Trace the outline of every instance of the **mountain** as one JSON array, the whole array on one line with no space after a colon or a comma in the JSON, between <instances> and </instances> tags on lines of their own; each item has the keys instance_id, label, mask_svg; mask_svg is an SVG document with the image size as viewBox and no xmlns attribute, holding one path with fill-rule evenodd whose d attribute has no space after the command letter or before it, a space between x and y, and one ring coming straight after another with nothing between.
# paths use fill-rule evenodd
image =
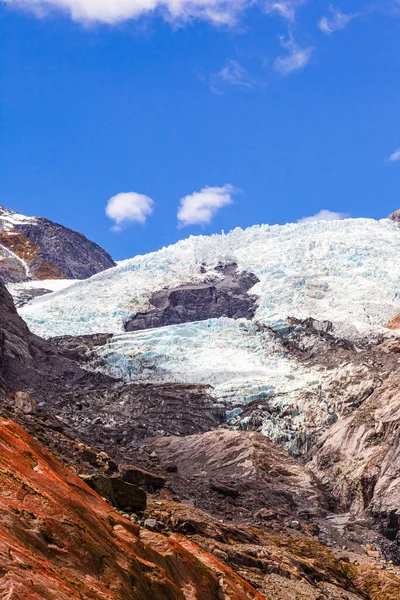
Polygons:
<instances>
[{"instance_id":1,"label":"mountain","mask_svg":"<svg viewBox=\"0 0 400 600\"><path fill-rule=\"evenodd\" d=\"M164 586L159 597L173 598L177 586L180 599L258 598L284 600L396 600L400 596L399 439L398 383L400 379L399 294L400 227L394 220L349 219L344 221L255 227L222 235L192 237L155 253L140 256L20 307L18 315L9 292L0 283L0 435L13 457L12 474L0 465L0 484L17 498L16 485L41 492L25 498L23 507L0 502L6 539L30 562L33 585L51 586L46 573L56 571L62 596L77 579L89 586L95 572L97 588L81 588L81 598L125 598L127 577L135 581L131 598L146 598L147 572ZM0 546L0 569L8 574L0 582L6 592L21 583L16 570ZM76 561L71 554L77 530L88 560ZM44 495L63 527L54 524L39 500ZM55 461L60 461L81 478L83 484L70 477ZM138 557L152 564L140 575L136 569ZM204 567L204 580L197 579L199 560ZM93 571L99 552L104 558ZM217 573L216 587L208 586Z\"/></svg>"},{"instance_id":2,"label":"mountain","mask_svg":"<svg viewBox=\"0 0 400 600\"><path fill-rule=\"evenodd\" d=\"M85 279L101 271L116 266L111 256L96 244L90 241L81 234L43 218L20 215L0 205L0 278L4 283L38 280Z\"/></svg>"}]
</instances>

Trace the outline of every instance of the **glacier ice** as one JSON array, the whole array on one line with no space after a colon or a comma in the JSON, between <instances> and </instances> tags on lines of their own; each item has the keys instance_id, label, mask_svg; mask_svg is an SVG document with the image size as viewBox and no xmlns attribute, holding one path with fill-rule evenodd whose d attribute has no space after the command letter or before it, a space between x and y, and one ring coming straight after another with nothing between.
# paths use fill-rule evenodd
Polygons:
<instances>
[{"instance_id":1,"label":"glacier ice","mask_svg":"<svg viewBox=\"0 0 400 600\"><path fill-rule=\"evenodd\" d=\"M328 319L343 326L349 324L361 333L373 327L383 326L400 311L400 227L391 220L347 219L342 221L303 223L280 226L260 225L243 230L236 229L227 234L192 237L156 252L124 261L113 268L98 274L63 291L36 300L21 310L21 314L34 332L47 337L68 334L115 333L123 331L123 321L137 313L147 311L152 294L161 289L187 283L202 282L218 262L236 262L241 270L252 272L261 280L250 292L259 295L260 303L255 318L258 323L271 324L284 320L289 316L304 318L311 316L320 320Z\"/></svg>"}]
</instances>

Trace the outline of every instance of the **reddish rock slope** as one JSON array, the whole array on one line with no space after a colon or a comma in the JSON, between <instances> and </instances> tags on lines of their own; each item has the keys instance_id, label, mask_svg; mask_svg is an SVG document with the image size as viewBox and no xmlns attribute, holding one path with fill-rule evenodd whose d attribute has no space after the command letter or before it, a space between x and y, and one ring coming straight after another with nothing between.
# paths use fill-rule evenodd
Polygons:
<instances>
[{"instance_id":1,"label":"reddish rock slope","mask_svg":"<svg viewBox=\"0 0 400 600\"><path fill-rule=\"evenodd\" d=\"M188 543L178 535L172 538L144 531L114 511L78 478L68 471L15 423L0 418L0 477L2 494L0 500L0 596L9 600L101 600L157 600L209 600L262 600L262 596L227 567L192 543Z\"/></svg>"}]
</instances>

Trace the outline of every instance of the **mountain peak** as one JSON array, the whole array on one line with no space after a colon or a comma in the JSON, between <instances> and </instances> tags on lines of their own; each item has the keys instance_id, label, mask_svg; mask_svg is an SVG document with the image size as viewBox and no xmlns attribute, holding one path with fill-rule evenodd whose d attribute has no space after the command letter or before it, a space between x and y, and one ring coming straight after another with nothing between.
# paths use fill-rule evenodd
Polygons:
<instances>
[{"instance_id":1,"label":"mountain peak","mask_svg":"<svg viewBox=\"0 0 400 600\"><path fill-rule=\"evenodd\" d=\"M389 216L388 218L396 222L400 222L400 209L398 209L390 215Z\"/></svg>"},{"instance_id":2,"label":"mountain peak","mask_svg":"<svg viewBox=\"0 0 400 600\"><path fill-rule=\"evenodd\" d=\"M0 205L0 278L6 283L36 280L75 279L85 279L103 270L116 266L111 256L95 243L87 239L84 235L43 218L26 216L13 211Z\"/></svg>"}]
</instances>

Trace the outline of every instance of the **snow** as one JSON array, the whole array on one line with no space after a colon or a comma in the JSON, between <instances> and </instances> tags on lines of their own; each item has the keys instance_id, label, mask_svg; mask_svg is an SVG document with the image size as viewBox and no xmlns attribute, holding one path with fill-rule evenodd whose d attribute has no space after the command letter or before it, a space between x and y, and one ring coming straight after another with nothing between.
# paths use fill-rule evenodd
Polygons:
<instances>
[{"instance_id":1,"label":"snow","mask_svg":"<svg viewBox=\"0 0 400 600\"><path fill-rule=\"evenodd\" d=\"M2 224L4 230L12 230L14 225L23 224L33 224L37 223L37 218L33 217L29 217L9 210L4 207L0 206L0 227Z\"/></svg>"},{"instance_id":2,"label":"snow","mask_svg":"<svg viewBox=\"0 0 400 600\"><path fill-rule=\"evenodd\" d=\"M56 292L63 290L75 284L80 280L64 279L56 280L33 280L16 283L11 283L6 286L16 302L18 304L20 298L24 297L28 294L30 290L35 290L40 289L49 290L50 294ZM32 304L38 301L38 299L33 299L28 303Z\"/></svg>"},{"instance_id":3,"label":"snow","mask_svg":"<svg viewBox=\"0 0 400 600\"><path fill-rule=\"evenodd\" d=\"M147 310L152 294L160 289L186 283L203 281L219 262L237 262L240 269L255 273L261 281L251 291L259 295L260 303L254 320L272 326L290 316L332 320L339 327L352 329L361 334L383 326L400 311L400 226L389 220L347 219L342 221L304 223L281 226L255 226L245 230L236 229L228 234L192 237L157 252L124 261L114 268L98 274L68 289L40 299L22 309L21 314L34 332L44 336L88 334L102 332L118 333L123 331L123 322L135 313ZM206 266L207 273L202 273L202 265Z\"/></svg>"}]
</instances>

